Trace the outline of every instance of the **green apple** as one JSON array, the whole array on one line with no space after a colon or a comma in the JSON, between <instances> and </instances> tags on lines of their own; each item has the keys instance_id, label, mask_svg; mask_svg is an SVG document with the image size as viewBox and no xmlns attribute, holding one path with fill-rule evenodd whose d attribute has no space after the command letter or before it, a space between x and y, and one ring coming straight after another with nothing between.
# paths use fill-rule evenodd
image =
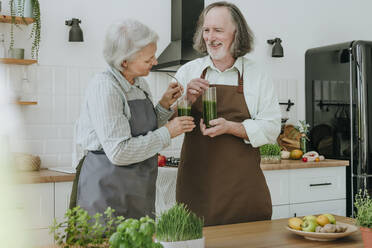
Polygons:
<instances>
[{"instance_id":1,"label":"green apple","mask_svg":"<svg viewBox=\"0 0 372 248\"><path fill-rule=\"evenodd\" d=\"M328 218L331 224L335 224L336 222L335 217L331 214L322 214Z\"/></svg>"},{"instance_id":2,"label":"green apple","mask_svg":"<svg viewBox=\"0 0 372 248\"><path fill-rule=\"evenodd\" d=\"M302 231L309 232L315 232L316 228L318 225L316 221L310 220L309 221L308 219L304 221L301 226L302 230Z\"/></svg>"},{"instance_id":3,"label":"green apple","mask_svg":"<svg viewBox=\"0 0 372 248\"><path fill-rule=\"evenodd\" d=\"M303 216L303 221L308 220L312 221L316 223L317 223L317 217L313 215L309 215L304 217Z\"/></svg>"}]
</instances>

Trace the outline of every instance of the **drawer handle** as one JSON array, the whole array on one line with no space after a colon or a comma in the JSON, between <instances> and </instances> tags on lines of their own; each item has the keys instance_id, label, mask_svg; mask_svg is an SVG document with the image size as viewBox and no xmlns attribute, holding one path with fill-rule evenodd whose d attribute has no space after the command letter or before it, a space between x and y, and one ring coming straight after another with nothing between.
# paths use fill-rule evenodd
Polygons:
<instances>
[{"instance_id":1,"label":"drawer handle","mask_svg":"<svg viewBox=\"0 0 372 248\"><path fill-rule=\"evenodd\" d=\"M310 187L321 186L325 186L332 185L332 183L320 183L318 184L310 184Z\"/></svg>"}]
</instances>

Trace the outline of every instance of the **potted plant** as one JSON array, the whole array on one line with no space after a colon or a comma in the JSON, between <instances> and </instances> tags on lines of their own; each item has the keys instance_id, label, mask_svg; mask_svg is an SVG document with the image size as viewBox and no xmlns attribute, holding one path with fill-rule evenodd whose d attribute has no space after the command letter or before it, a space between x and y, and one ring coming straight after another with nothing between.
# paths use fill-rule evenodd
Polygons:
<instances>
[{"instance_id":1,"label":"potted plant","mask_svg":"<svg viewBox=\"0 0 372 248\"><path fill-rule=\"evenodd\" d=\"M21 16L26 24L24 17L32 17L34 20L32 28L30 35L30 39L33 38L31 50L31 57L34 59L38 59L38 55L39 51L41 36L41 26L40 9L40 5L39 0L9 0L10 11L12 19L11 25L10 38L10 45L9 50L12 50L14 46L14 25L19 28L21 27L15 23L15 16ZM30 14L26 13L29 12Z\"/></svg>"},{"instance_id":2,"label":"potted plant","mask_svg":"<svg viewBox=\"0 0 372 248\"><path fill-rule=\"evenodd\" d=\"M354 205L356 209L356 222L358 226L359 226L361 231L364 244L364 247L372 247L372 200L369 195L367 190L362 191L361 189L358 194L355 197L355 201Z\"/></svg>"},{"instance_id":3,"label":"potted plant","mask_svg":"<svg viewBox=\"0 0 372 248\"><path fill-rule=\"evenodd\" d=\"M159 218L157 218L156 231L156 240L162 244L164 248L184 248L188 247L199 248L204 248L205 242L202 231L204 223L202 219L188 209L186 207L184 204L177 204L161 214Z\"/></svg>"},{"instance_id":4,"label":"potted plant","mask_svg":"<svg viewBox=\"0 0 372 248\"><path fill-rule=\"evenodd\" d=\"M260 147L259 148L259 149L261 157L261 163L281 163L281 150L279 145L277 144L266 144Z\"/></svg>"},{"instance_id":5,"label":"potted plant","mask_svg":"<svg viewBox=\"0 0 372 248\"><path fill-rule=\"evenodd\" d=\"M65 215L65 220L59 223L54 218L54 222L49 231L54 234L54 238L58 247L68 248L69 247L109 247L107 237L110 237L115 231L115 226L120 225L125 218L121 216L115 217L112 214L116 211L109 207L105 210L104 214L98 213L93 216L90 216L87 211L78 206L72 209L68 209Z\"/></svg>"},{"instance_id":6,"label":"potted plant","mask_svg":"<svg viewBox=\"0 0 372 248\"><path fill-rule=\"evenodd\" d=\"M109 240L110 248L162 248L163 246L159 243L153 242L153 236L155 232L155 224L154 220L147 216L139 219L140 220L134 219L127 219L119 225L117 227L116 232L112 234Z\"/></svg>"}]
</instances>

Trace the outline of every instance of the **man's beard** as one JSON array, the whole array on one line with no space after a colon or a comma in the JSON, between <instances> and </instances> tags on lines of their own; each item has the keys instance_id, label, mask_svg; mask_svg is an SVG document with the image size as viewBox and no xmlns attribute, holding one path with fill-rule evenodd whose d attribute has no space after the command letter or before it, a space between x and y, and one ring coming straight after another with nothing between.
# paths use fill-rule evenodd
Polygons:
<instances>
[{"instance_id":1,"label":"man's beard","mask_svg":"<svg viewBox=\"0 0 372 248\"><path fill-rule=\"evenodd\" d=\"M209 45L207 45L207 51L209 55L210 55L212 59L217 60L219 60L225 57L226 56L226 52L223 48L225 47L223 45L221 46L217 49L211 49Z\"/></svg>"}]
</instances>

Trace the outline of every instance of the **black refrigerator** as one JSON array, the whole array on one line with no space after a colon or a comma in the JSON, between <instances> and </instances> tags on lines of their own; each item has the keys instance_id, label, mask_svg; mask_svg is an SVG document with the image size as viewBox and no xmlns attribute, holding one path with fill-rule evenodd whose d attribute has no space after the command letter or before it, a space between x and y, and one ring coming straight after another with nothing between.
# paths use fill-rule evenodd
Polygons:
<instances>
[{"instance_id":1,"label":"black refrigerator","mask_svg":"<svg viewBox=\"0 0 372 248\"><path fill-rule=\"evenodd\" d=\"M354 197L359 190L367 189L371 196L372 190L372 66L372 41L354 41L310 49L305 52L305 90L306 120L310 125L310 149L318 152L327 158L349 160L351 165L346 168L346 182L347 204L346 208L347 216L352 216Z\"/></svg>"}]
</instances>

